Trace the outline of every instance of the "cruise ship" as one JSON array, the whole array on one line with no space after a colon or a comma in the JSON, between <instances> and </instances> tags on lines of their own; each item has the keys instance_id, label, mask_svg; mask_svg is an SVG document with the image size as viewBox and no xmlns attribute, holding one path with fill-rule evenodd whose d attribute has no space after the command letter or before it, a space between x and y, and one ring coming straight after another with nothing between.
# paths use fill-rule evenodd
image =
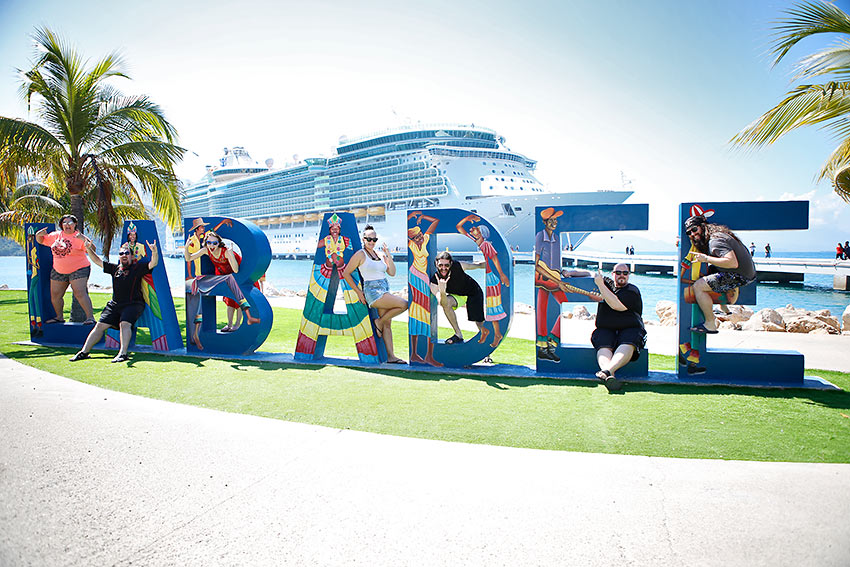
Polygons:
<instances>
[{"instance_id":1,"label":"cruise ship","mask_svg":"<svg viewBox=\"0 0 850 567\"><path fill-rule=\"evenodd\" d=\"M535 176L536 161L506 148L505 139L492 129L471 125L419 125L402 127L353 139L342 136L333 156L307 158L277 169L271 160L260 166L243 147L226 148L218 166L208 168L204 179L186 188L182 204L184 217L228 216L252 221L267 234L274 255L314 253L324 212L353 212L360 228L370 223L393 251L406 249L406 211L439 208L458 208L471 211L495 224L514 250L529 252L534 248L535 206L559 206L579 204L622 204L633 192L626 190L602 190L587 192L559 192L548 189ZM473 250L475 244L465 237L439 234L439 247L454 250ZM564 246L577 248L589 233L569 233L562 237ZM183 234L174 234L173 247L182 248Z\"/></svg>"}]
</instances>

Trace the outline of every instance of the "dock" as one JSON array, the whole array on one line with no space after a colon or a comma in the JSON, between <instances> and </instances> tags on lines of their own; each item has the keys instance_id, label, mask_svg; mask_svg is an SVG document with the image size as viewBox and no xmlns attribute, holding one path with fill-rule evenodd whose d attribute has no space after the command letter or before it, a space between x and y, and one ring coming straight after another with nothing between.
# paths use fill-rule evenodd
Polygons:
<instances>
[{"instance_id":1,"label":"dock","mask_svg":"<svg viewBox=\"0 0 850 567\"><path fill-rule=\"evenodd\" d=\"M845 291L850 290L850 260L834 260L818 258L762 258L754 257L754 261L757 272L757 282L790 283L803 283L805 274L833 275L833 289ZM612 253L563 251L562 256L563 266L608 270L618 263L629 264L631 272L641 274L657 274L673 276L679 271L679 259L672 255L629 255Z\"/></svg>"}]
</instances>

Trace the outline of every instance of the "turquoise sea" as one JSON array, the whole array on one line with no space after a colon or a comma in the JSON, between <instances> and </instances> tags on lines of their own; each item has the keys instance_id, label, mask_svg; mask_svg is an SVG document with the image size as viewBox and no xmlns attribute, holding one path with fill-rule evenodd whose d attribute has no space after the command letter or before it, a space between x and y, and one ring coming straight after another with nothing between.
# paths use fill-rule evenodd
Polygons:
<instances>
[{"instance_id":1,"label":"turquoise sea","mask_svg":"<svg viewBox=\"0 0 850 567\"><path fill-rule=\"evenodd\" d=\"M832 290L832 277L824 275L807 275L804 283L792 285L762 284L758 285L756 309L783 307L788 304L811 310L829 309L834 315L840 315L850 302L850 293ZM305 260L281 260L272 260L266 279L277 289L306 290L313 261ZM676 301L676 280L672 277L635 274L630 281L642 291L646 319L655 319L655 305L661 299ZM23 256L13 257L0 257L0 284L5 284L14 289L26 288L25 260ZM514 301L533 305L533 266L524 264L514 266ZM181 258L165 258L171 288L184 277L184 263ZM397 275L389 281L392 290L402 289L406 285L407 269L406 263L397 262ZM831 254L823 252L811 253L780 253L774 257L833 258ZM110 277L94 268L90 282L110 286ZM474 270L469 272L483 286L484 270Z\"/></svg>"}]
</instances>

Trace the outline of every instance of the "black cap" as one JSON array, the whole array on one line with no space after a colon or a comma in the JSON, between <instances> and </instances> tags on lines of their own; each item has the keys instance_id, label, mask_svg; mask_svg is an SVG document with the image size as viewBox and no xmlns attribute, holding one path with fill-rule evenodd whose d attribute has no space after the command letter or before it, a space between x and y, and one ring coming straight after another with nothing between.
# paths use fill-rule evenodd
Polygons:
<instances>
[{"instance_id":1,"label":"black cap","mask_svg":"<svg viewBox=\"0 0 850 567\"><path fill-rule=\"evenodd\" d=\"M696 215L688 218L685 222L684 226L686 231L687 230L693 227L703 225L707 223L706 218L702 215Z\"/></svg>"}]
</instances>

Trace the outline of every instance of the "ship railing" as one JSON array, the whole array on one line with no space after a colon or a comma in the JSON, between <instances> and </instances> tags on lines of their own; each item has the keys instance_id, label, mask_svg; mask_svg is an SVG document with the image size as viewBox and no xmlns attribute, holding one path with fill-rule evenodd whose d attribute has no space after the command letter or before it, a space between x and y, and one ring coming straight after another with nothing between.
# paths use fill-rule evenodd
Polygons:
<instances>
[{"instance_id":1,"label":"ship railing","mask_svg":"<svg viewBox=\"0 0 850 567\"><path fill-rule=\"evenodd\" d=\"M364 135L349 139L345 144L339 144L345 146L357 143L373 138L379 137L396 133L427 129L471 130L478 131L482 131L493 135L498 136L497 132L489 128L476 126L473 124L468 125L445 123L418 123L414 124L409 124L377 131Z\"/></svg>"}]
</instances>

